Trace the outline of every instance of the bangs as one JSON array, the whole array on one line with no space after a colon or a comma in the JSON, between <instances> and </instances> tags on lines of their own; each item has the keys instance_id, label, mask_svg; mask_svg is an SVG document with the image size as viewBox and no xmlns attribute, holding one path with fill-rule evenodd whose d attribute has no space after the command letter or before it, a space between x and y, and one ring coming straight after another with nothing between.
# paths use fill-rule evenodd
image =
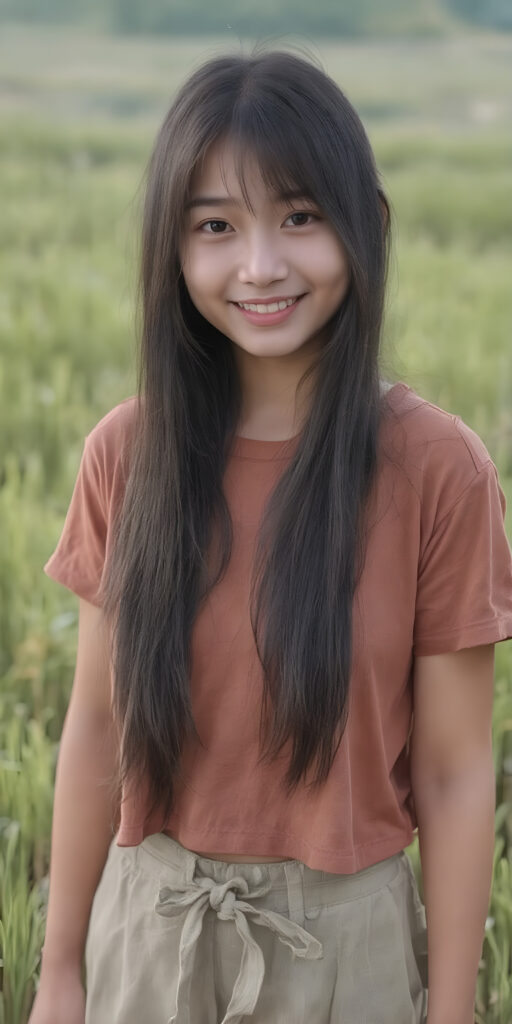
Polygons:
<instances>
[{"instance_id":1,"label":"bangs","mask_svg":"<svg viewBox=\"0 0 512 1024\"><path fill-rule=\"evenodd\" d=\"M222 137L222 142L228 142L232 149L235 172L244 202L249 212L253 212L246 180L249 168L252 173L257 170L267 191L291 207L294 199L301 197L308 198L324 208L328 200L312 159L308 159L308 143L303 132L295 132L288 119L285 129L274 108L270 116L265 116L267 111L244 104L244 110L237 116L236 108L231 122ZM222 180L227 190L225 169L221 158L220 171Z\"/></svg>"}]
</instances>

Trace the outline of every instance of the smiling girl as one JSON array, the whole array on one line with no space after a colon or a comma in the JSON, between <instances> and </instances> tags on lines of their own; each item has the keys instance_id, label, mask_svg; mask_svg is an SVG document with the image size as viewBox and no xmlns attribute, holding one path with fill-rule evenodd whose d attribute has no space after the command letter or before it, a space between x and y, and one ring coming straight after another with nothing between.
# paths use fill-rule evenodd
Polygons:
<instances>
[{"instance_id":1,"label":"smiling girl","mask_svg":"<svg viewBox=\"0 0 512 1024\"><path fill-rule=\"evenodd\" d=\"M512 636L512 559L504 528L505 501L494 464L480 437L457 416L425 400L404 382L383 380L380 347L390 233L389 208L362 123L338 86L315 65L289 52L216 56L185 81L161 126L149 164L142 236L142 331L137 394L116 406L89 432L61 538L44 571L80 597L77 665L57 770L48 915L41 981L30 1024L342 1024L425 1024L447 1024L470 1024L489 895L494 839L494 780L491 735L494 644ZM418 827L425 899L422 903L407 853ZM85 952L86 998L80 977Z\"/></svg>"}]
</instances>

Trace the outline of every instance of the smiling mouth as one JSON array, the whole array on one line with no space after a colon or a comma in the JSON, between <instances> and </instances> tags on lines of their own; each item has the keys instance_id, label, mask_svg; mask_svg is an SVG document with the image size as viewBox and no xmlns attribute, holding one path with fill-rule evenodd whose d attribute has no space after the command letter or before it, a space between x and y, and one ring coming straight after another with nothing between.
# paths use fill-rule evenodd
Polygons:
<instances>
[{"instance_id":1,"label":"smiling mouth","mask_svg":"<svg viewBox=\"0 0 512 1024\"><path fill-rule=\"evenodd\" d=\"M242 302L235 301L233 304L248 312L264 314L271 314L281 312L297 303L303 296L304 293L293 297L269 299L265 302L257 300Z\"/></svg>"}]
</instances>

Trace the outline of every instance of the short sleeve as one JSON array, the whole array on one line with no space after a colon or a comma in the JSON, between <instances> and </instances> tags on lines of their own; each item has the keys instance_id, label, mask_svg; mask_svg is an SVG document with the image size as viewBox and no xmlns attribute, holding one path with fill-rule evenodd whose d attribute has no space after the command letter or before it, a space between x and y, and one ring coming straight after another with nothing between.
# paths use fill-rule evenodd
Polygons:
<instances>
[{"instance_id":1,"label":"short sleeve","mask_svg":"<svg viewBox=\"0 0 512 1024\"><path fill-rule=\"evenodd\" d=\"M436 523L422 553L418 570L413 645L413 655L433 655L512 638L512 556L504 525L506 501L494 463L490 459L483 464L451 508Z\"/></svg>"},{"instance_id":2,"label":"short sleeve","mask_svg":"<svg viewBox=\"0 0 512 1024\"><path fill-rule=\"evenodd\" d=\"M81 598L100 606L98 591L105 561L109 520L108 482L105 478L105 461L92 433L86 436L78 472L61 535L56 548L43 568L47 576L65 586Z\"/></svg>"}]
</instances>

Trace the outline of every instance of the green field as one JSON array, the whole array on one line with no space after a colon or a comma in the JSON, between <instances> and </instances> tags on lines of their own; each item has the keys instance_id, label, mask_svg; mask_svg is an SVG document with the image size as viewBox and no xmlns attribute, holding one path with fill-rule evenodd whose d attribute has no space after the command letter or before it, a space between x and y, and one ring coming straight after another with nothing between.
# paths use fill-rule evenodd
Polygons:
<instances>
[{"instance_id":1,"label":"green field","mask_svg":"<svg viewBox=\"0 0 512 1024\"><path fill-rule=\"evenodd\" d=\"M44 923L54 771L59 738L73 675L77 630L77 598L45 577L42 568L60 535L86 434L107 410L135 390L134 295L143 175L151 143L176 87L200 61L218 52L251 47L237 38L160 40L104 37L77 31L6 25L0 36L0 186L3 206L0 221L1 450L0 469L0 869L1 1024L26 1023L37 979ZM286 36L275 44L305 47L341 85L364 119L394 212L394 244L385 329L384 367L445 409L458 414L481 435L495 461L508 502L507 529L512 537L512 293L511 289L512 221L512 38L488 33L409 42L377 41L347 45ZM477 1024L512 1024L512 649L507 642L496 646L494 745L497 780L495 875L478 982ZM421 887L417 841L408 849Z\"/></svg>"}]
</instances>

